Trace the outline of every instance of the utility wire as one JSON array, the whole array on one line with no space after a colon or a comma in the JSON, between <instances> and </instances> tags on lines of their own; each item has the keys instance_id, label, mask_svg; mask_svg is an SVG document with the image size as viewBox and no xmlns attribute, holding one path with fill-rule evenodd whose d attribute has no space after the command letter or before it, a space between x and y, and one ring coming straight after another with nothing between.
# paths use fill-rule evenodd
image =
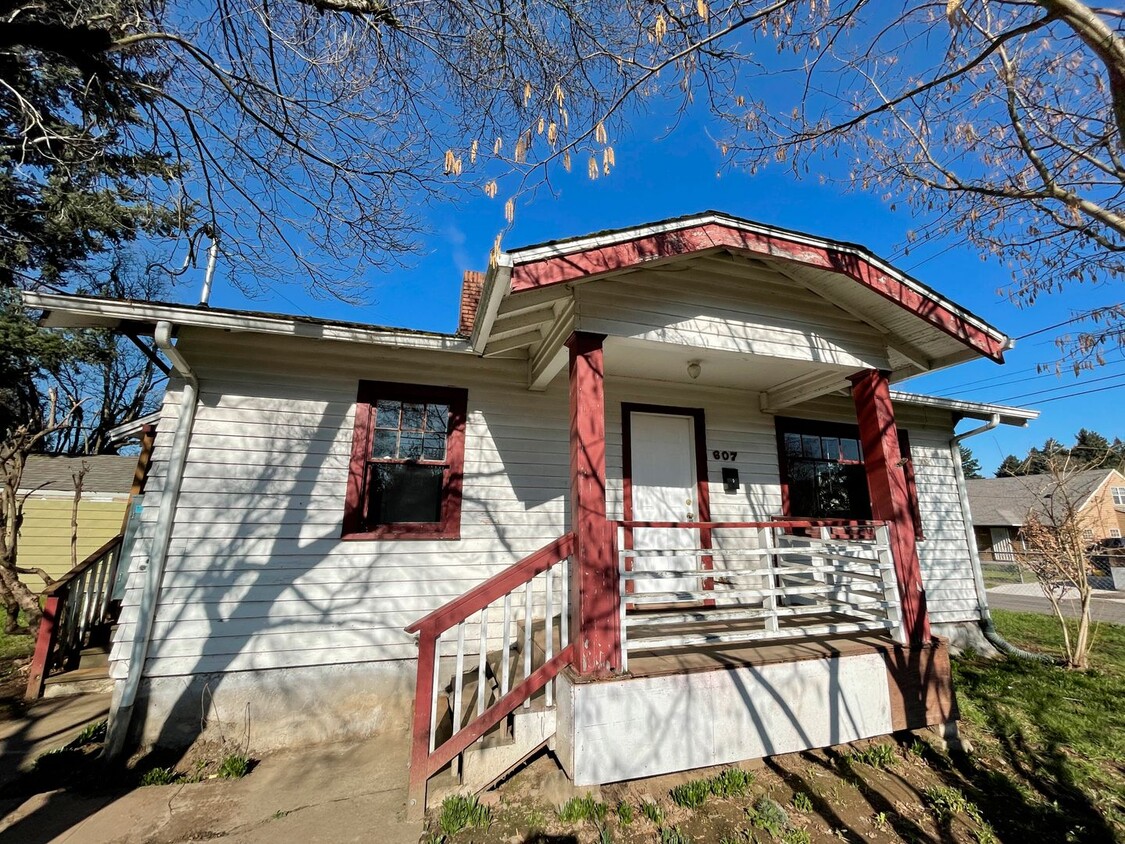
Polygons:
<instances>
[{"instance_id":1,"label":"utility wire","mask_svg":"<svg viewBox=\"0 0 1125 844\"><path fill-rule=\"evenodd\" d=\"M1112 379L1125 377L1125 373L1115 373L1115 374L1089 380L1080 385L1064 385L1059 387L1027 393L1025 393L996 400L1002 402L1033 396L1057 392L1063 390L1072 389L1076 386L1085 386L1090 384L1097 383Z\"/></svg>"},{"instance_id":2,"label":"utility wire","mask_svg":"<svg viewBox=\"0 0 1125 844\"><path fill-rule=\"evenodd\" d=\"M1081 321L1089 318L1094 314L1099 312L1122 307L1125 303L1117 303L1119 304L1099 307L1090 310L1066 320L1031 332L1014 338L1017 341L1041 334L1072 323Z\"/></svg>"},{"instance_id":3,"label":"utility wire","mask_svg":"<svg viewBox=\"0 0 1125 844\"><path fill-rule=\"evenodd\" d=\"M1112 385L1095 389L1072 394L1045 399L1039 402L1035 402L1036 405L1039 405L1056 401L1073 398L1120 388L1121 385ZM1021 405L1018 407L1029 407L1026 405Z\"/></svg>"}]
</instances>

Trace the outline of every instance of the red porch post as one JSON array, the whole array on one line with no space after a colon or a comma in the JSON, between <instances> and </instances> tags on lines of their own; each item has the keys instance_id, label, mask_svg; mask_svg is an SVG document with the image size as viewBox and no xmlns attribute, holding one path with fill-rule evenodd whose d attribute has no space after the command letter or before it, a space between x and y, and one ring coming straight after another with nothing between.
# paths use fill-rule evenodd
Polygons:
<instances>
[{"instance_id":1,"label":"red porch post","mask_svg":"<svg viewBox=\"0 0 1125 844\"><path fill-rule=\"evenodd\" d=\"M856 410L871 502L873 519L888 522L893 556L902 606L903 623L908 640L912 645L929 641L930 633L925 594L922 582L907 482L901 458L897 428L889 390L888 373L876 370L868 370L852 376L852 395Z\"/></svg>"},{"instance_id":2,"label":"red porch post","mask_svg":"<svg viewBox=\"0 0 1125 844\"><path fill-rule=\"evenodd\" d=\"M575 331L568 340L569 361L571 476L571 528L575 538L575 569L571 579L577 668L584 675L607 675L620 667L619 602L617 567L612 552L606 508L605 429L603 343L604 335Z\"/></svg>"}]
</instances>

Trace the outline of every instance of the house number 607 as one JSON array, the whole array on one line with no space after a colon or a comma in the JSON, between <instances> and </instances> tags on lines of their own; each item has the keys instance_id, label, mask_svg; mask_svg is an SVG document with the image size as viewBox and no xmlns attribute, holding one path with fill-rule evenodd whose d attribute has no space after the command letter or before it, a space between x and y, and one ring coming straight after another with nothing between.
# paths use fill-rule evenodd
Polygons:
<instances>
[{"instance_id":1,"label":"house number 607","mask_svg":"<svg viewBox=\"0 0 1125 844\"><path fill-rule=\"evenodd\" d=\"M714 450L712 453L713 459L720 460L718 459L727 460L733 460L737 459L738 451L726 451Z\"/></svg>"}]
</instances>

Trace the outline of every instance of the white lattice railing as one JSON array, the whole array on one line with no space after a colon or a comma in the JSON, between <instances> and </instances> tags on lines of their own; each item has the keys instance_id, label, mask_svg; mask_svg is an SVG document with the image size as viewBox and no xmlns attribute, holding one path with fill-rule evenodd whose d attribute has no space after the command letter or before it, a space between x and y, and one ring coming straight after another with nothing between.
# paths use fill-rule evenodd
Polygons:
<instances>
[{"instance_id":1,"label":"white lattice railing","mask_svg":"<svg viewBox=\"0 0 1125 844\"><path fill-rule=\"evenodd\" d=\"M624 669L630 652L874 632L888 633L901 639L901 612L887 525L778 521L763 523L690 523L616 522L621 597L620 622ZM661 547L664 536L680 547Z\"/></svg>"}]
</instances>

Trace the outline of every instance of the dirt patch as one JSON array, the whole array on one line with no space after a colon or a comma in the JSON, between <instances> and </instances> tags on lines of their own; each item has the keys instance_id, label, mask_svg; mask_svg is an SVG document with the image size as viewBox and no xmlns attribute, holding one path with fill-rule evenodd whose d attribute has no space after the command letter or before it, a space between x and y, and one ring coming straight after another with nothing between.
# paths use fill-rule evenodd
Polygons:
<instances>
[{"instance_id":1,"label":"dirt patch","mask_svg":"<svg viewBox=\"0 0 1125 844\"><path fill-rule=\"evenodd\" d=\"M636 844L656 842L718 844L779 841L788 844L847 841L976 844L998 840L977 806L950 781L951 764L948 757L928 737L909 734L875 743L889 747L881 755L887 766L878 768L858 760L855 752L861 745L775 757L739 766L753 777L741 794L724 796L708 793L699 782L713 782L723 769L708 769L584 790L599 807L591 810L591 817L571 822L560 818L561 803L580 792L555 789L561 775L551 757L543 755L481 800L492 808L489 827L466 828L449 835L441 829L440 807L431 813L428 827L435 840L459 844L598 844L609 841ZM677 791L682 802L701 801L693 807L676 804L672 790L687 785Z\"/></svg>"}]
</instances>

